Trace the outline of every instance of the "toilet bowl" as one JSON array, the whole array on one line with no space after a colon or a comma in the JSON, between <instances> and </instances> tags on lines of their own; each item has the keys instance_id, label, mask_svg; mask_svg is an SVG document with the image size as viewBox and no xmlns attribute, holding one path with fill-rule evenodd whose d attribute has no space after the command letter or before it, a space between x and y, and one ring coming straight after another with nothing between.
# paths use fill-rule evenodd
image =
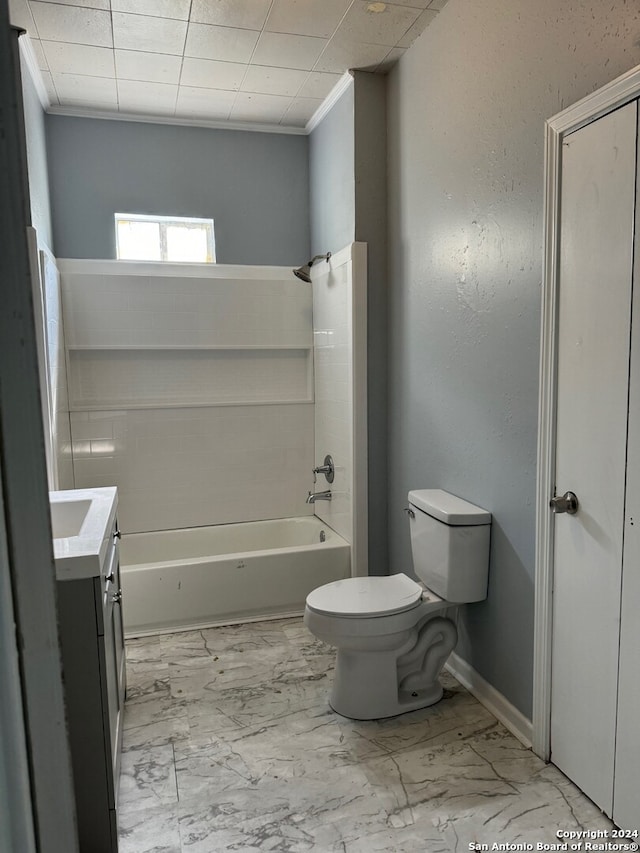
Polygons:
<instances>
[{"instance_id":1,"label":"toilet bowl","mask_svg":"<svg viewBox=\"0 0 640 853\"><path fill-rule=\"evenodd\" d=\"M409 492L409 513L414 567L419 583L403 573L380 577L357 577L334 582L317 588L307 596L304 618L305 625L316 637L338 649L330 706L345 717L362 720L390 717L433 704L443 696L438 677L457 640L457 631L453 620L456 604L481 600L486 597L491 514L439 489Z\"/></svg>"}]
</instances>

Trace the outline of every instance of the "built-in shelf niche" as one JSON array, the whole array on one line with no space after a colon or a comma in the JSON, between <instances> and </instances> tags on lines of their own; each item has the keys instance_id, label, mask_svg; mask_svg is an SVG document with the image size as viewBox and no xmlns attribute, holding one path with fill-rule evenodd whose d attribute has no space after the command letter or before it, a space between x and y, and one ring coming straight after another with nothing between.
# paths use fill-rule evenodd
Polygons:
<instances>
[{"instance_id":1,"label":"built-in shelf niche","mask_svg":"<svg viewBox=\"0 0 640 853\"><path fill-rule=\"evenodd\" d=\"M68 352L70 410L87 411L123 409L300 403L313 402L313 376L312 349L304 347L261 347L253 346L221 347L215 346L169 347L132 346L96 347L70 346Z\"/></svg>"}]
</instances>

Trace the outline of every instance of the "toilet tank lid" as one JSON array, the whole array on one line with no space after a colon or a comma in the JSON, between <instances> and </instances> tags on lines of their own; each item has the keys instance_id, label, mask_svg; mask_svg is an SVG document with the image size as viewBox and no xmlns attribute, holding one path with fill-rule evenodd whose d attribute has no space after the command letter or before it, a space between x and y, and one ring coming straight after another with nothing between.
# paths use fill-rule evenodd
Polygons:
<instances>
[{"instance_id":1,"label":"toilet tank lid","mask_svg":"<svg viewBox=\"0 0 640 853\"><path fill-rule=\"evenodd\" d=\"M454 526L471 525L486 525L491 523L491 513L471 503L440 489L431 490L414 490L409 492L408 497L409 503L432 517L446 524Z\"/></svg>"}]
</instances>

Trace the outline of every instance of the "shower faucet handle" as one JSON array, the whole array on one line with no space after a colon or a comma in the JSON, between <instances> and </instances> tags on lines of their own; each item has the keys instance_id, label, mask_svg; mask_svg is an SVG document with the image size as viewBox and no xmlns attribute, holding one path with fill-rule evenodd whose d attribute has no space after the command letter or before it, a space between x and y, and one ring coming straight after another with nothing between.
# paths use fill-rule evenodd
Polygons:
<instances>
[{"instance_id":1,"label":"shower faucet handle","mask_svg":"<svg viewBox=\"0 0 640 853\"><path fill-rule=\"evenodd\" d=\"M328 483L333 483L335 474L335 467L331 455L327 454L323 461L323 465L313 468L314 479L314 483L318 482L315 475L323 473Z\"/></svg>"}]
</instances>

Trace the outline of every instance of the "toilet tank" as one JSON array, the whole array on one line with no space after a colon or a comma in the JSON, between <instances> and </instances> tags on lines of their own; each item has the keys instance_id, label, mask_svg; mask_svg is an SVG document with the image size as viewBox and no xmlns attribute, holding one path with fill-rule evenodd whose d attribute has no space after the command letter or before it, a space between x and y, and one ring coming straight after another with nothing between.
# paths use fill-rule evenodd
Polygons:
<instances>
[{"instance_id":1,"label":"toilet tank","mask_svg":"<svg viewBox=\"0 0 640 853\"><path fill-rule=\"evenodd\" d=\"M415 574L428 588L447 601L454 603L467 603L485 600L487 593L491 514L485 510L442 490L417 490L409 492L411 546Z\"/></svg>"}]
</instances>

